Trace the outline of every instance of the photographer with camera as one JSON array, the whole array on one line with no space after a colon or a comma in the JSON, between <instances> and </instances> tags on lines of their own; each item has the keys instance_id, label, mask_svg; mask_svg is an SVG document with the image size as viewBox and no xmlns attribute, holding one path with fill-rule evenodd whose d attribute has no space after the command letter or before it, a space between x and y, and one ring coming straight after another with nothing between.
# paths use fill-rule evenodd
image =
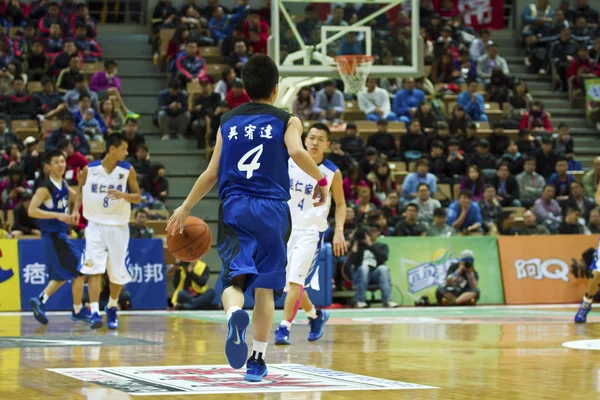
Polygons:
<instances>
[{"instance_id":1,"label":"photographer with camera","mask_svg":"<svg viewBox=\"0 0 600 400\"><path fill-rule=\"evenodd\" d=\"M353 284L356 291L355 295L356 305L357 308L364 308L368 306L365 300L365 295L369 285L378 285L381 291L382 302L384 307L393 308L399 305L391 300L391 278L389 269L385 264L389 255L389 249L387 244L376 242L380 234L378 225L374 224L369 226L364 226L358 227L351 242L350 253L347 260L347 265L354 269L353 276Z\"/></svg>"},{"instance_id":2,"label":"photographer with camera","mask_svg":"<svg viewBox=\"0 0 600 400\"><path fill-rule=\"evenodd\" d=\"M439 305L475 305L480 295L480 291L477 287L478 279L478 274L474 267L474 253L470 250L465 250L461 252L459 262L454 263L448 268L446 286L440 286L436 291L436 297Z\"/></svg>"}]
</instances>

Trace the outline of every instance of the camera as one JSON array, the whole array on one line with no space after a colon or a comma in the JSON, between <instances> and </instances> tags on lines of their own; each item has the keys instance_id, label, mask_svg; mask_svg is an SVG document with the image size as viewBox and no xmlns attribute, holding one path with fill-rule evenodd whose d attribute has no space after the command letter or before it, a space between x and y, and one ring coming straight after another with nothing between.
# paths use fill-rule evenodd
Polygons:
<instances>
[{"instance_id":1,"label":"camera","mask_svg":"<svg viewBox=\"0 0 600 400\"><path fill-rule=\"evenodd\" d=\"M473 262L471 261L465 261L464 264L465 268L469 269L473 268Z\"/></svg>"}]
</instances>

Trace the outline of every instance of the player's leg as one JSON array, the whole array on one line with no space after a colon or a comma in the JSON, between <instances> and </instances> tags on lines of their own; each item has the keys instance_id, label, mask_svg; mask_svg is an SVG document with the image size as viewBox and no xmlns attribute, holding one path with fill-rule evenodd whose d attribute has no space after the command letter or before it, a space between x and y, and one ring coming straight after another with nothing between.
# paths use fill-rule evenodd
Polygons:
<instances>
[{"instance_id":1,"label":"player's leg","mask_svg":"<svg viewBox=\"0 0 600 400\"><path fill-rule=\"evenodd\" d=\"M252 318L253 333L254 337L252 353L247 363L247 372L244 376L245 380L258 382L262 380L268 373L265 361L264 361L270 333L274 316L274 293L272 289L256 288L254 292L255 302Z\"/></svg>"},{"instance_id":2,"label":"player's leg","mask_svg":"<svg viewBox=\"0 0 600 400\"><path fill-rule=\"evenodd\" d=\"M34 318L39 322L43 324L48 324L48 320L46 314L45 305L50 296L56 292L65 282L63 279L62 281L56 280L51 280L38 297L34 297L30 298L29 303L34 315Z\"/></svg>"},{"instance_id":3,"label":"player's leg","mask_svg":"<svg viewBox=\"0 0 600 400\"><path fill-rule=\"evenodd\" d=\"M83 306L83 295L85 280L85 276L81 276L72 280L71 291L72 289L73 305L73 309L71 319L75 321L82 321L89 322L91 318L91 314L89 310Z\"/></svg>"},{"instance_id":4,"label":"player's leg","mask_svg":"<svg viewBox=\"0 0 600 400\"><path fill-rule=\"evenodd\" d=\"M123 287L132 280L126 265L127 250L129 243L129 229L127 225L116 227L105 227L104 240L108 249L109 259L107 265L107 269L110 283L109 286L109 300L106 307L107 321L107 327L110 329L118 329L118 323L117 309L119 297Z\"/></svg>"},{"instance_id":5,"label":"player's leg","mask_svg":"<svg viewBox=\"0 0 600 400\"><path fill-rule=\"evenodd\" d=\"M82 303L83 299L83 293L85 281L85 277L81 272L82 267L81 256L81 251L75 246L73 242L69 240L66 234L59 234L54 242L54 246L57 251L60 264L63 268L71 272L73 276L71 288L73 300L73 306L71 318L74 321L78 321L89 322L91 318L91 314L88 309L83 307Z\"/></svg>"},{"instance_id":6,"label":"player's leg","mask_svg":"<svg viewBox=\"0 0 600 400\"><path fill-rule=\"evenodd\" d=\"M90 310L91 314L90 327L96 329L102 327L103 323L99 308L99 302L101 290L102 279L102 275L106 272L108 256L108 250L103 240L102 233L103 226L90 222L86 228L86 244L84 262L81 272L88 276L88 292L90 300Z\"/></svg>"},{"instance_id":7,"label":"player's leg","mask_svg":"<svg viewBox=\"0 0 600 400\"><path fill-rule=\"evenodd\" d=\"M228 319L228 334L225 345L225 353L231 367L237 369L241 368L245 365L248 354L248 347L245 338L246 331L250 321L248 313L242 309L245 300L244 295L244 288L246 284L246 275L238 275L230 279L226 279L227 275L227 271L223 271L224 284L230 285L223 290L222 297L222 303Z\"/></svg>"},{"instance_id":8,"label":"player's leg","mask_svg":"<svg viewBox=\"0 0 600 400\"><path fill-rule=\"evenodd\" d=\"M577 323L585 323L587 320L587 314L591 311L593 299L598 292L600 288L600 271L597 269L600 265L600 261L598 255L598 249L594 255L594 259L591 266L589 267L592 272L592 276L589 281L587 290L584 296L581 304L575 316L574 321Z\"/></svg>"}]
</instances>

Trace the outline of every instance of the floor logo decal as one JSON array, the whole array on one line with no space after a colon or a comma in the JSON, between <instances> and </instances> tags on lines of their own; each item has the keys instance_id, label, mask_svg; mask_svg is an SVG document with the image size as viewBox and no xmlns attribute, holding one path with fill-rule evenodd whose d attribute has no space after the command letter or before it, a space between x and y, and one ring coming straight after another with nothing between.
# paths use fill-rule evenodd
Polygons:
<instances>
[{"instance_id":1,"label":"floor logo decal","mask_svg":"<svg viewBox=\"0 0 600 400\"><path fill-rule=\"evenodd\" d=\"M571 341L563 343L562 344L563 347L572 348L570 349L591 350L600 350L600 340L596 339L597 340L585 340Z\"/></svg>"},{"instance_id":2,"label":"floor logo decal","mask_svg":"<svg viewBox=\"0 0 600 400\"><path fill-rule=\"evenodd\" d=\"M244 369L235 370L225 365L178 366L138 367L48 369L53 372L83 381L92 383L136 396L151 395L264 393L332 391L425 389L437 389L437 387L389 380L296 364L274 364L268 366L268 375L260 384L243 381Z\"/></svg>"}]
</instances>

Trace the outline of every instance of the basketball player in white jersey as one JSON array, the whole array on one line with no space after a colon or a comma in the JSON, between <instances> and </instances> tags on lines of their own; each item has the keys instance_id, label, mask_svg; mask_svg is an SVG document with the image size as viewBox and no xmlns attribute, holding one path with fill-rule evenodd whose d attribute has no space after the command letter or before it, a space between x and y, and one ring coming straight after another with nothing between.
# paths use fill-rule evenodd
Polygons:
<instances>
[{"instance_id":1,"label":"basketball player in white jersey","mask_svg":"<svg viewBox=\"0 0 600 400\"><path fill-rule=\"evenodd\" d=\"M346 213L346 207L342 183L342 174L334 164L323 156L330 145L330 132L327 126L317 122L309 130L305 140L305 145L309 153L327 179L331 193L324 205L313 207L312 192L317 182L304 172L290 159L289 164L290 188L291 198L289 202L292 218L292 232L287 245L288 262L287 267L287 293L284 309L284 317L275 333L275 344L290 345L289 332L293 321L300 307L306 312L309 319L310 331L307 340L315 341L322 337L324 324L329 318L327 311L315 308L304 288L311 283L317 270L316 263L322 245L324 232L329 228L327 219L330 209L332 196L336 204L335 219L335 232L333 242L334 254L339 257L346 252L347 248L343 230ZM313 289L318 290L318 286L312 285ZM329 281L322 284L331 284Z\"/></svg>"},{"instance_id":2,"label":"basketball player in white jersey","mask_svg":"<svg viewBox=\"0 0 600 400\"><path fill-rule=\"evenodd\" d=\"M117 303L122 287L132 280L126 266L126 258L129 241L129 223L131 212L131 204L141 203L141 197L135 170L130 164L124 161L128 154L128 143L122 134L115 133L108 136L106 143L107 152L103 159L92 162L82 170L79 180L79 187L75 210L79 209L80 204L83 204L83 216L89 221L85 231L86 241L85 262L81 272L89 276L88 283L91 317L90 325L92 329L99 329L103 323L99 311L99 302L102 275L108 270L110 285L110 298L106 309L108 329L118 328Z\"/></svg>"}]
</instances>

